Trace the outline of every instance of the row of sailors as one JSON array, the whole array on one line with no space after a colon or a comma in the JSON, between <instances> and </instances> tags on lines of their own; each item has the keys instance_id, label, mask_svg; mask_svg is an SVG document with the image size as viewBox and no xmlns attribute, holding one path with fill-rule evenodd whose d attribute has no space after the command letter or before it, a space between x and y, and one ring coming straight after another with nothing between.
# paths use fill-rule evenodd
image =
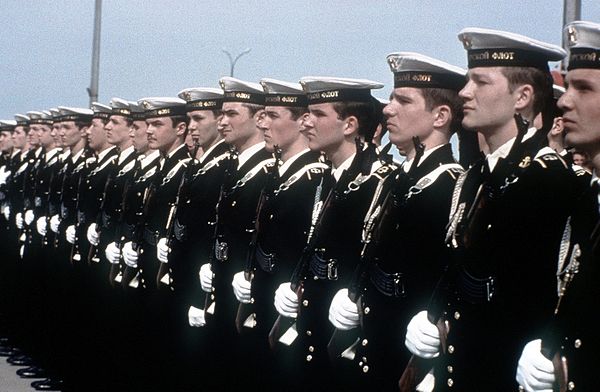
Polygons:
<instances>
[{"instance_id":1,"label":"row of sailors","mask_svg":"<svg viewBox=\"0 0 600 392\"><path fill-rule=\"evenodd\" d=\"M118 324L120 330L95 342L95 371L106 370L107 357L119 357L127 370L122 378L113 372L100 383L103 387L187 390L193 386L225 390L251 386L277 390L326 390L332 388L394 390L516 390L515 374L523 346L517 379L526 390L550 389L554 383L587 390L593 378L571 357L574 346L590 362L585 313L575 311L592 302L590 293L574 302L566 290L582 267L593 268L594 249L586 238L595 223L597 198L589 199L589 175L573 169L567 157L546 146L546 134L556 113L547 62L560 60L567 54L559 47L511 33L472 28L458 34L468 52L470 72L418 53L400 52L386 58L394 75L394 89L384 110L370 92L384 85L367 80L317 77L302 78L299 85L266 78L259 85L227 77L220 79L221 89L195 88L183 90L177 98L145 98L135 103L115 98L108 105L94 104L91 110L62 107L52 113L33 112L1 125L14 134L2 166L2 213L16 225L19 258L30 263L53 254L67 257L77 280L75 294L93 290L97 302L94 332L107 331ZM580 53L600 48L600 26L578 21L568 27L571 46L570 69L598 67ZM490 152L486 158L466 161L467 172L455 160L448 140L461 126L482 135ZM369 142L381 126L383 113L390 140L407 159L399 165ZM104 346L132 332L138 335L138 344L109 353ZM563 365L569 359L569 372L566 376L550 362L555 353ZM541 112L544 128L528 127ZM552 314L570 317L566 323L561 317L548 329ZM195 139L190 149L184 144L188 131ZM84 314L91 304L76 301ZM547 332L543 344L533 339ZM190 338L189 327L201 327ZM564 97L559 108L569 109Z\"/></svg>"}]
</instances>

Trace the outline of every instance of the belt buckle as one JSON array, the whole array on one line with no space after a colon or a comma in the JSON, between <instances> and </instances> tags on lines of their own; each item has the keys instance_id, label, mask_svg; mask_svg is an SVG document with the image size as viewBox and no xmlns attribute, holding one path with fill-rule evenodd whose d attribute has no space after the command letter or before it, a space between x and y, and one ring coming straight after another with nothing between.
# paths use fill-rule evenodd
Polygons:
<instances>
[{"instance_id":1,"label":"belt buckle","mask_svg":"<svg viewBox=\"0 0 600 392\"><path fill-rule=\"evenodd\" d=\"M333 259L328 262L327 267L327 276L328 280L337 280L338 276L337 263L335 259Z\"/></svg>"},{"instance_id":2,"label":"belt buckle","mask_svg":"<svg viewBox=\"0 0 600 392\"><path fill-rule=\"evenodd\" d=\"M402 278L402 274L400 273L395 273L391 276L393 276L394 296L397 297L403 297L405 294L405 289Z\"/></svg>"}]
</instances>

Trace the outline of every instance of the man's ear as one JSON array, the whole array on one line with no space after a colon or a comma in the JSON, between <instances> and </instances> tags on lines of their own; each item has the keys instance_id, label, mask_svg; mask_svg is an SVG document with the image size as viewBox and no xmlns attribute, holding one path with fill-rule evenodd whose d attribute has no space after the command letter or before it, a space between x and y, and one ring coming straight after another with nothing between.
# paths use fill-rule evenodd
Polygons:
<instances>
[{"instance_id":1,"label":"man's ear","mask_svg":"<svg viewBox=\"0 0 600 392\"><path fill-rule=\"evenodd\" d=\"M358 134L359 124L357 117L353 115L349 116L345 119L344 134L346 136L356 135Z\"/></svg>"},{"instance_id":2,"label":"man's ear","mask_svg":"<svg viewBox=\"0 0 600 392\"><path fill-rule=\"evenodd\" d=\"M450 107L447 105L440 105L434 109L434 117L433 128L441 128L447 126L451 121L452 116Z\"/></svg>"},{"instance_id":3,"label":"man's ear","mask_svg":"<svg viewBox=\"0 0 600 392\"><path fill-rule=\"evenodd\" d=\"M528 84L525 84L518 87L514 92L517 96L517 100L515 104L515 111L519 112L520 111L529 106L532 105L533 100L535 95L534 90L532 85Z\"/></svg>"},{"instance_id":4,"label":"man's ear","mask_svg":"<svg viewBox=\"0 0 600 392\"><path fill-rule=\"evenodd\" d=\"M178 136L182 136L184 135L187 128L187 127L186 123L182 121L183 122L179 122L176 126L176 135Z\"/></svg>"}]
</instances>

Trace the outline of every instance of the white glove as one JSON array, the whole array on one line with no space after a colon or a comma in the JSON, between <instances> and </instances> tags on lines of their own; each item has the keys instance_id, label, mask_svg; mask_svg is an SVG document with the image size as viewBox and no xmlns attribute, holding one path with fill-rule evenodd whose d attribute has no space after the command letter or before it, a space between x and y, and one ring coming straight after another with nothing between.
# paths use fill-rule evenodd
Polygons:
<instances>
[{"instance_id":1,"label":"white glove","mask_svg":"<svg viewBox=\"0 0 600 392\"><path fill-rule=\"evenodd\" d=\"M35 216L33 212L33 210L27 210L25 213L24 217L24 221L27 226L28 226L35 220Z\"/></svg>"},{"instance_id":2,"label":"white glove","mask_svg":"<svg viewBox=\"0 0 600 392\"><path fill-rule=\"evenodd\" d=\"M47 223L46 216L39 217L36 223L37 232L42 236L45 236L47 232Z\"/></svg>"},{"instance_id":3,"label":"white glove","mask_svg":"<svg viewBox=\"0 0 600 392\"><path fill-rule=\"evenodd\" d=\"M125 243L123 247L122 252L123 258L126 265L132 268L137 268L139 264L137 264L139 256L138 252L133 249L131 240L130 242Z\"/></svg>"},{"instance_id":4,"label":"white glove","mask_svg":"<svg viewBox=\"0 0 600 392\"><path fill-rule=\"evenodd\" d=\"M251 281L246 280L244 274L244 270L235 274L233 278L232 285L234 294L237 299L240 303L251 303Z\"/></svg>"},{"instance_id":5,"label":"white glove","mask_svg":"<svg viewBox=\"0 0 600 392\"><path fill-rule=\"evenodd\" d=\"M23 229L24 219L23 221L23 216L21 212L19 212L15 215L15 219L16 227L19 229Z\"/></svg>"},{"instance_id":6,"label":"white glove","mask_svg":"<svg viewBox=\"0 0 600 392\"><path fill-rule=\"evenodd\" d=\"M76 239L76 230L74 225L71 225L67 227L65 234L67 242L71 243L69 244L74 244Z\"/></svg>"},{"instance_id":7,"label":"white glove","mask_svg":"<svg viewBox=\"0 0 600 392\"><path fill-rule=\"evenodd\" d=\"M205 317L204 310L197 308L193 306L190 306L188 311L188 315L189 325L192 327L201 327L205 325L206 323Z\"/></svg>"},{"instance_id":8,"label":"white glove","mask_svg":"<svg viewBox=\"0 0 600 392\"><path fill-rule=\"evenodd\" d=\"M50 228L54 233L58 233L59 230L60 218L58 214L54 215L53 215L50 220Z\"/></svg>"},{"instance_id":9,"label":"white glove","mask_svg":"<svg viewBox=\"0 0 600 392\"><path fill-rule=\"evenodd\" d=\"M526 344L519 359L516 377L517 382L528 392L553 392L553 383L555 382L554 367L552 362L543 356L541 352L541 340L537 339Z\"/></svg>"},{"instance_id":10,"label":"white glove","mask_svg":"<svg viewBox=\"0 0 600 392\"><path fill-rule=\"evenodd\" d=\"M202 265L199 271L199 279L201 284L202 290L208 293L212 292L212 284L213 274L212 272L210 263L207 263Z\"/></svg>"},{"instance_id":11,"label":"white glove","mask_svg":"<svg viewBox=\"0 0 600 392\"><path fill-rule=\"evenodd\" d=\"M7 205L4 207L3 214L4 216L7 221L10 219L10 215L11 211L10 212L10 207L11 206Z\"/></svg>"},{"instance_id":12,"label":"white glove","mask_svg":"<svg viewBox=\"0 0 600 392\"><path fill-rule=\"evenodd\" d=\"M329 321L333 324L336 329L343 330L349 330L359 326L359 315L357 303L352 302L348 296L348 289L342 289L337 292L332 301L329 310Z\"/></svg>"},{"instance_id":13,"label":"white glove","mask_svg":"<svg viewBox=\"0 0 600 392\"><path fill-rule=\"evenodd\" d=\"M290 282L281 283L275 293L274 301L274 305L276 309L282 316L290 318L297 318L298 306L298 297L296 293L292 290Z\"/></svg>"},{"instance_id":14,"label":"white glove","mask_svg":"<svg viewBox=\"0 0 600 392\"><path fill-rule=\"evenodd\" d=\"M119 264L121 252L119 248L117 246L115 242L110 242L112 243L108 244L105 250L105 255L108 261L112 264Z\"/></svg>"},{"instance_id":15,"label":"white glove","mask_svg":"<svg viewBox=\"0 0 600 392\"><path fill-rule=\"evenodd\" d=\"M91 223L88 228L87 233L87 238L90 244L96 247L99 243L100 236L98 231L97 228L97 224L95 223Z\"/></svg>"},{"instance_id":16,"label":"white glove","mask_svg":"<svg viewBox=\"0 0 600 392\"><path fill-rule=\"evenodd\" d=\"M157 258L160 262L164 263L168 263L168 256L171 250L171 249L167 244L167 238L160 238L157 244Z\"/></svg>"},{"instance_id":17,"label":"white glove","mask_svg":"<svg viewBox=\"0 0 600 392\"><path fill-rule=\"evenodd\" d=\"M6 184L8 176L9 177L11 173L11 170L5 171L5 166L3 166L0 170L0 185Z\"/></svg>"},{"instance_id":18,"label":"white glove","mask_svg":"<svg viewBox=\"0 0 600 392\"><path fill-rule=\"evenodd\" d=\"M440 352L440 337L438 328L427 319L427 311L421 311L411 319L407 327L405 342L405 346L409 349L410 352L422 358L429 359L438 357Z\"/></svg>"}]
</instances>

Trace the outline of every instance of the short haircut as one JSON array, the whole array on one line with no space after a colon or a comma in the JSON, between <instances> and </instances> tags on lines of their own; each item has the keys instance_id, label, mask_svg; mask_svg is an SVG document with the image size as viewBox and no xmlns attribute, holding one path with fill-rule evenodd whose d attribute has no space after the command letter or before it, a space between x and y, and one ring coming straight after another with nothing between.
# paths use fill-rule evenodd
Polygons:
<instances>
[{"instance_id":1,"label":"short haircut","mask_svg":"<svg viewBox=\"0 0 600 392\"><path fill-rule=\"evenodd\" d=\"M367 141L371 141L378 125L379 125L382 114L379 114L380 102L374 98L373 98L368 102L357 102L353 101L347 102L334 102L333 107L340 119L345 119L351 116L358 118L358 132L359 136L363 136Z\"/></svg>"},{"instance_id":2,"label":"short haircut","mask_svg":"<svg viewBox=\"0 0 600 392\"><path fill-rule=\"evenodd\" d=\"M307 107L287 107L287 108L291 114L291 118L295 121L299 119L300 117L309 112Z\"/></svg>"},{"instance_id":3,"label":"short haircut","mask_svg":"<svg viewBox=\"0 0 600 392\"><path fill-rule=\"evenodd\" d=\"M181 122L185 123L186 127L183 135L185 139L187 136L190 119L187 115L183 114L185 115L180 115L170 116L170 118L172 122L172 126L175 127Z\"/></svg>"},{"instance_id":4,"label":"short haircut","mask_svg":"<svg viewBox=\"0 0 600 392\"><path fill-rule=\"evenodd\" d=\"M420 88L421 93L425 101L425 106L428 111L432 111L436 107L446 105L450 108L452 117L449 129L451 133L455 132L460 129L463 117L463 100L459 97L458 92L450 89L434 88Z\"/></svg>"},{"instance_id":5,"label":"short haircut","mask_svg":"<svg viewBox=\"0 0 600 392\"><path fill-rule=\"evenodd\" d=\"M253 116L258 112L261 110L264 110L265 106L251 103L242 103L242 106L247 108L249 111L251 116Z\"/></svg>"},{"instance_id":6,"label":"short haircut","mask_svg":"<svg viewBox=\"0 0 600 392\"><path fill-rule=\"evenodd\" d=\"M92 122L92 120L90 119L88 120L78 120L74 121L75 126L80 130L85 127L87 127L91 126Z\"/></svg>"},{"instance_id":7,"label":"short haircut","mask_svg":"<svg viewBox=\"0 0 600 392\"><path fill-rule=\"evenodd\" d=\"M534 116L543 111L549 101L553 96L553 90L552 86L553 82L551 74L546 71L537 68L529 67L501 67L502 74L507 78L508 82L509 91L512 92L518 87L525 84L532 85L534 91L533 106Z\"/></svg>"}]
</instances>

